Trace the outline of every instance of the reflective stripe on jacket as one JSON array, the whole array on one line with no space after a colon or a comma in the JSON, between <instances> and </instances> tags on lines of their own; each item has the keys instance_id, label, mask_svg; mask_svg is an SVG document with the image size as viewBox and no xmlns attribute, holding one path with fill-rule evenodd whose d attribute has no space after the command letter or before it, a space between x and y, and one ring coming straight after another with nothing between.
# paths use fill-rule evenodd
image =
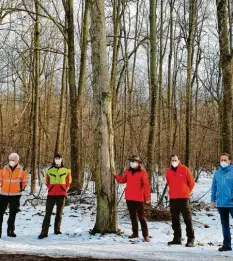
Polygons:
<instances>
[{"instance_id":1,"label":"reflective stripe on jacket","mask_svg":"<svg viewBox=\"0 0 233 261\"><path fill-rule=\"evenodd\" d=\"M0 172L0 185L1 189L0 194L3 195L12 196L17 195L21 195L21 191L24 190L28 182L27 172L19 163L13 171L12 170L9 165L6 165Z\"/></svg>"},{"instance_id":2,"label":"reflective stripe on jacket","mask_svg":"<svg viewBox=\"0 0 233 261\"><path fill-rule=\"evenodd\" d=\"M195 183L194 179L191 172L188 167L179 163L178 167L177 167L176 171L171 168L172 167L167 168L166 173L166 177L167 183L169 188L168 189L170 199L187 198L190 198L190 195L194 187Z\"/></svg>"},{"instance_id":3,"label":"reflective stripe on jacket","mask_svg":"<svg viewBox=\"0 0 233 261\"><path fill-rule=\"evenodd\" d=\"M130 169L125 170L123 176L117 175L115 175L116 180L120 183L126 183L125 194L125 199L128 200L143 202L146 201L150 201L150 186L147 172L143 169L141 167L140 171L138 171L134 173L132 173Z\"/></svg>"},{"instance_id":4,"label":"reflective stripe on jacket","mask_svg":"<svg viewBox=\"0 0 233 261\"><path fill-rule=\"evenodd\" d=\"M48 188L48 195L53 196L66 196L71 183L72 182L71 173L70 169L63 167L58 168L56 167L50 167L46 172L46 185Z\"/></svg>"},{"instance_id":5,"label":"reflective stripe on jacket","mask_svg":"<svg viewBox=\"0 0 233 261\"><path fill-rule=\"evenodd\" d=\"M211 202L216 202L216 206L219 207L233 207L233 165L230 165L224 168L222 168L219 164L219 166L218 170L214 173L214 176L211 189Z\"/></svg>"}]
</instances>

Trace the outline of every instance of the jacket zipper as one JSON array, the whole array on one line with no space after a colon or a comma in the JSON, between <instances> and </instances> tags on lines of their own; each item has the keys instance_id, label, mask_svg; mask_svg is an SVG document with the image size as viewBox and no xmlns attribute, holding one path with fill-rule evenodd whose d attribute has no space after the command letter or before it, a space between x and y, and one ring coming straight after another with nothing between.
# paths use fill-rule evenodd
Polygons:
<instances>
[{"instance_id":1,"label":"jacket zipper","mask_svg":"<svg viewBox=\"0 0 233 261\"><path fill-rule=\"evenodd\" d=\"M221 184L222 198L222 208L223 206L223 179L224 181L223 172L222 175L222 180Z\"/></svg>"}]
</instances>

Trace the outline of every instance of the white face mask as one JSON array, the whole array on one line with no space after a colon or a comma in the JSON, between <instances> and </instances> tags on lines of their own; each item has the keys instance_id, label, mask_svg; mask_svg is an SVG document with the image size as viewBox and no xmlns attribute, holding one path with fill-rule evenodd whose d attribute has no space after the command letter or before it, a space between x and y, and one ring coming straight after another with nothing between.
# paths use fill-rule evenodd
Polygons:
<instances>
[{"instance_id":1,"label":"white face mask","mask_svg":"<svg viewBox=\"0 0 233 261\"><path fill-rule=\"evenodd\" d=\"M229 163L222 161L221 160L220 164L222 168L224 168L228 166L229 164Z\"/></svg>"},{"instance_id":2,"label":"white face mask","mask_svg":"<svg viewBox=\"0 0 233 261\"><path fill-rule=\"evenodd\" d=\"M133 168L137 168L139 164L136 162L130 162L130 167Z\"/></svg>"},{"instance_id":3,"label":"white face mask","mask_svg":"<svg viewBox=\"0 0 233 261\"><path fill-rule=\"evenodd\" d=\"M172 161L171 164L175 169L179 164L179 162L177 161Z\"/></svg>"},{"instance_id":4,"label":"white face mask","mask_svg":"<svg viewBox=\"0 0 233 261\"><path fill-rule=\"evenodd\" d=\"M62 159L56 159L54 160L56 165L61 165Z\"/></svg>"},{"instance_id":5,"label":"white face mask","mask_svg":"<svg viewBox=\"0 0 233 261\"><path fill-rule=\"evenodd\" d=\"M13 167L17 164L13 161L9 161L9 165L12 167Z\"/></svg>"}]
</instances>

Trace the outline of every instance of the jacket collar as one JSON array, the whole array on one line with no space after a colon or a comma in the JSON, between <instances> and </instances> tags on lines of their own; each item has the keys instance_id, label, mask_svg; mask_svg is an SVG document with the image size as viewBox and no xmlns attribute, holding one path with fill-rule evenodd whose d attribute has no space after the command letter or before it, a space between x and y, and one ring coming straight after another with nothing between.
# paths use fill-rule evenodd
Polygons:
<instances>
[{"instance_id":1,"label":"jacket collar","mask_svg":"<svg viewBox=\"0 0 233 261\"><path fill-rule=\"evenodd\" d=\"M224 168L219 164L219 169L220 171L225 173L226 172L232 169L233 169L233 165L230 164L230 165Z\"/></svg>"}]
</instances>

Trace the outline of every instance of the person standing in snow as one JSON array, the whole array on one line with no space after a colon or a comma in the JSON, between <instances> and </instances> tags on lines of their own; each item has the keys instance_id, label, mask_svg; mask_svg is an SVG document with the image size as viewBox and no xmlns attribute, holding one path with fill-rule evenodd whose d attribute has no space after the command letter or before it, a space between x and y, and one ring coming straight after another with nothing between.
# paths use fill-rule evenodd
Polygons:
<instances>
[{"instance_id":1,"label":"person standing in snow","mask_svg":"<svg viewBox=\"0 0 233 261\"><path fill-rule=\"evenodd\" d=\"M15 223L16 215L18 211L20 196L21 198L21 193L25 188L27 184L28 180L27 173L25 169L19 164L19 155L16 153L11 153L8 158L10 162L5 166L3 168L0 172L0 188L1 186L0 195L0 238L2 233L2 229L3 217L9 203L9 216L7 224L8 224L7 232L7 236L12 237L16 237L15 230Z\"/></svg>"},{"instance_id":2,"label":"person standing in snow","mask_svg":"<svg viewBox=\"0 0 233 261\"><path fill-rule=\"evenodd\" d=\"M174 154L170 159L170 167L166 171L166 179L169 190L170 206L170 210L172 218L172 227L174 232L174 236L172 241L168 242L168 245L181 245L181 234L180 213L182 214L186 227L187 242L185 246L188 247L194 247L194 231L192 223L192 214L190 204L190 195L194 187L195 183L194 179L191 172L188 167L180 163L178 156Z\"/></svg>"},{"instance_id":3,"label":"person standing in snow","mask_svg":"<svg viewBox=\"0 0 233 261\"><path fill-rule=\"evenodd\" d=\"M232 250L231 245L231 237L229 221L229 213L233 219L233 167L231 164L231 159L230 154L226 153L222 153L220 157L220 163L219 168L215 171L212 183L211 192L211 203L212 207L217 207L220 215L222 227L223 238L223 245L217 250L222 251L227 251Z\"/></svg>"},{"instance_id":4,"label":"person standing in snow","mask_svg":"<svg viewBox=\"0 0 233 261\"><path fill-rule=\"evenodd\" d=\"M42 230L38 238L41 239L48 237L48 232L50 224L51 217L54 206L56 205L57 209L56 210L56 214L54 226L54 234L59 235L57 234L62 234L61 229L60 231L63 210L65 203L66 196L72 180L71 175L71 170L63 166L63 160L61 154L57 153L54 157L52 166L46 172L45 183L48 189L48 194L46 204L46 213L43 222L42 226Z\"/></svg>"},{"instance_id":5,"label":"person standing in snow","mask_svg":"<svg viewBox=\"0 0 233 261\"><path fill-rule=\"evenodd\" d=\"M145 242L149 242L150 240L148 232L148 228L144 212L144 201L149 204L150 200L150 186L147 173L142 167L142 163L139 157L135 155L129 158L129 168L125 170L123 176L115 174L115 179L120 183L126 183L125 194L126 201L130 216L132 227L133 234L127 238L138 238L139 235L138 230L138 221L137 216L138 216L141 226L143 236Z\"/></svg>"}]
</instances>

